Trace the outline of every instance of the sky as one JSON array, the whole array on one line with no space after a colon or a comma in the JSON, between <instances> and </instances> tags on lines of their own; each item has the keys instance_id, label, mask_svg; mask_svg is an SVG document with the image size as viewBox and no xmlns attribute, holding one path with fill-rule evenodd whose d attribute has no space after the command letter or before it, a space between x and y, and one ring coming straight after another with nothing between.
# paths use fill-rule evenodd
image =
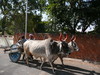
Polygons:
<instances>
[{"instance_id":1,"label":"sky","mask_svg":"<svg viewBox=\"0 0 100 75\"><path fill-rule=\"evenodd\" d=\"M44 12L42 15L42 21L48 21L48 17Z\"/></svg>"},{"instance_id":2,"label":"sky","mask_svg":"<svg viewBox=\"0 0 100 75\"><path fill-rule=\"evenodd\" d=\"M1 9L0 11L0 19L4 16L2 15L1 14Z\"/></svg>"},{"instance_id":3,"label":"sky","mask_svg":"<svg viewBox=\"0 0 100 75\"><path fill-rule=\"evenodd\" d=\"M89 32L94 30L95 26L90 25L86 30L85 32ZM77 29L79 30L75 29L80 32L82 31L82 29Z\"/></svg>"},{"instance_id":4,"label":"sky","mask_svg":"<svg viewBox=\"0 0 100 75\"><path fill-rule=\"evenodd\" d=\"M86 32L93 31L95 27L96 26L89 25L91 26L87 28L86 31Z\"/></svg>"}]
</instances>

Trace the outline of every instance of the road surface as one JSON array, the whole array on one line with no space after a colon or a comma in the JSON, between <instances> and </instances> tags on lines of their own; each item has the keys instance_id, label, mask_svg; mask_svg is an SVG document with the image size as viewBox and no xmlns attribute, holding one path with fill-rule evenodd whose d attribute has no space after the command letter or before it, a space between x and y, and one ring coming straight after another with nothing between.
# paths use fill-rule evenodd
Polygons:
<instances>
[{"instance_id":1,"label":"road surface","mask_svg":"<svg viewBox=\"0 0 100 75\"><path fill-rule=\"evenodd\" d=\"M25 64L23 60L22 62L21 60L17 63L15 63L11 62L7 53L5 54L4 55L3 50L0 49L0 75L100 75L100 65L96 65L91 63L85 62L83 62L79 60L74 59L64 58L64 63L65 65L63 70L61 67L61 61L60 63L59 59L55 61L56 66L55 64L54 68L55 66L55 74L53 73L51 67L50 68L49 64L44 64L43 68L42 69L41 71L37 65L36 67L37 62L39 66L40 64L36 61L32 62L31 60L30 65L30 67Z\"/></svg>"}]
</instances>

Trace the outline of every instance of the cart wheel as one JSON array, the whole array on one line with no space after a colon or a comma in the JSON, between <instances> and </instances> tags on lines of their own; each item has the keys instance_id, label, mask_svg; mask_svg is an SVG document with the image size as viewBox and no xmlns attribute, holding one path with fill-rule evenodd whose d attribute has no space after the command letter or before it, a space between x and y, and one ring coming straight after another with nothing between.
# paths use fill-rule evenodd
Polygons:
<instances>
[{"instance_id":1,"label":"cart wheel","mask_svg":"<svg viewBox=\"0 0 100 75\"><path fill-rule=\"evenodd\" d=\"M21 54L20 52L11 52L13 53L9 53L9 57L11 61L16 63L17 61L18 63L19 58L20 60ZM11 50L13 50L17 50L18 46L17 44L14 44L10 46ZM15 48L16 49L14 49L14 48Z\"/></svg>"},{"instance_id":2,"label":"cart wheel","mask_svg":"<svg viewBox=\"0 0 100 75\"><path fill-rule=\"evenodd\" d=\"M9 53L9 57L11 61L16 63L17 61L18 63L19 58L20 60L21 54L22 53L16 52L14 53Z\"/></svg>"}]
</instances>

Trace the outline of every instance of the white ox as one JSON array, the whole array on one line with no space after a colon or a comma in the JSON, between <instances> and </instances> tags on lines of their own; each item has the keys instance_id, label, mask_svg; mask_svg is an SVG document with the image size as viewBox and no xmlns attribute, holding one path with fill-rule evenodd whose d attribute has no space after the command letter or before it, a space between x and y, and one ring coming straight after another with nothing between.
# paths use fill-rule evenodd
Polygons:
<instances>
[{"instance_id":1,"label":"white ox","mask_svg":"<svg viewBox=\"0 0 100 75\"><path fill-rule=\"evenodd\" d=\"M71 40L68 44L66 41L67 39L67 35L66 38L63 40L58 41L54 42L56 41L51 41L50 37L49 39L41 40L32 40L34 41L30 40L26 41L24 44L24 52L26 55L25 54L26 58L27 65L28 63L28 58L30 55L30 54L37 58L39 57L44 59L42 62L42 63L40 67L41 69L42 66L45 61L45 59L46 61L47 59L50 64L52 68L52 69L54 73L54 69L52 63L59 57L62 63L62 65L64 65L63 62L63 57L70 55L68 54L74 51L78 51L79 49L75 41L77 39L74 37L73 36ZM60 39L62 39L61 37Z\"/></svg>"},{"instance_id":2,"label":"white ox","mask_svg":"<svg viewBox=\"0 0 100 75\"><path fill-rule=\"evenodd\" d=\"M42 61L40 68L42 68L42 66L46 59L48 62L49 62L52 68L53 72L54 72L53 64L52 63L55 58L56 57L57 57L59 52L59 48L58 43L49 38L48 39L42 40L29 40L24 43L23 48L24 46L24 50L26 61L26 63L29 64L28 59L28 58L30 55L30 54L35 57L37 58L40 57L44 59L44 61Z\"/></svg>"}]
</instances>

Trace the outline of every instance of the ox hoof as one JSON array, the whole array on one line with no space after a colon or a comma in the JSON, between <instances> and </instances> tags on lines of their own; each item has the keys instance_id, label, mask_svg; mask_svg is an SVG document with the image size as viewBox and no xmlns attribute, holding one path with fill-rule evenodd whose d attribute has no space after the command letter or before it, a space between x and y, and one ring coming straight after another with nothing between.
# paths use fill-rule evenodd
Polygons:
<instances>
[{"instance_id":1,"label":"ox hoof","mask_svg":"<svg viewBox=\"0 0 100 75\"><path fill-rule=\"evenodd\" d=\"M29 67L31 67L31 65L29 64L26 65Z\"/></svg>"},{"instance_id":2,"label":"ox hoof","mask_svg":"<svg viewBox=\"0 0 100 75\"><path fill-rule=\"evenodd\" d=\"M39 67L40 70L42 70L42 67Z\"/></svg>"},{"instance_id":3,"label":"ox hoof","mask_svg":"<svg viewBox=\"0 0 100 75\"><path fill-rule=\"evenodd\" d=\"M64 69L65 67L66 66L62 65L61 68Z\"/></svg>"},{"instance_id":4,"label":"ox hoof","mask_svg":"<svg viewBox=\"0 0 100 75\"><path fill-rule=\"evenodd\" d=\"M56 72L57 71L53 70L53 73L56 74Z\"/></svg>"}]
</instances>

